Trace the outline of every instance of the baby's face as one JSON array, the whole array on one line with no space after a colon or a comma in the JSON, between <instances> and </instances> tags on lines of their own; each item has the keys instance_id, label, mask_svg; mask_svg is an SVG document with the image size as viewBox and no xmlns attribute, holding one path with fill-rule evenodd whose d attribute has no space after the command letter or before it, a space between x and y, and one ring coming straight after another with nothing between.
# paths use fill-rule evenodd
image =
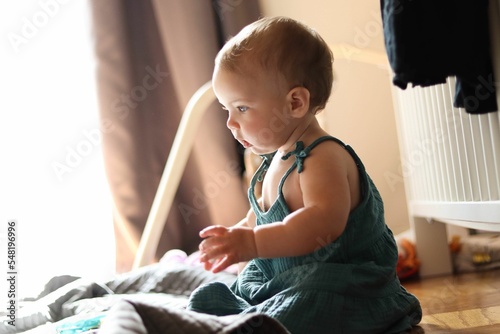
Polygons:
<instances>
[{"instance_id":1,"label":"baby's face","mask_svg":"<svg viewBox=\"0 0 500 334\"><path fill-rule=\"evenodd\" d=\"M287 102L287 95L272 82L271 76L262 75L245 75L222 69L216 67L212 81L214 91L219 101L228 113L227 126L231 131L233 135L245 148L250 148L255 154L263 154L272 153L286 143L295 126L295 120L289 116L289 106Z\"/></svg>"}]
</instances>

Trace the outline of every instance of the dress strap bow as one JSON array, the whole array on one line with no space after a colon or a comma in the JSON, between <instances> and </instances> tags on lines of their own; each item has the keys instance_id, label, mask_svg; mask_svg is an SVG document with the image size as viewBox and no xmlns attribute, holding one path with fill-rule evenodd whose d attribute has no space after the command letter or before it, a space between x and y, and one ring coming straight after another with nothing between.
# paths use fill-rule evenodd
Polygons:
<instances>
[{"instance_id":1,"label":"dress strap bow","mask_svg":"<svg viewBox=\"0 0 500 334\"><path fill-rule=\"evenodd\" d=\"M307 157L312 147L308 147L304 148L304 144L301 140L296 143L296 147L294 150L289 152L281 158L283 160L287 160L290 156L295 155L296 159L297 169L298 173L301 173L303 170L303 164L305 157Z\"/></svg>"}]
</instances>

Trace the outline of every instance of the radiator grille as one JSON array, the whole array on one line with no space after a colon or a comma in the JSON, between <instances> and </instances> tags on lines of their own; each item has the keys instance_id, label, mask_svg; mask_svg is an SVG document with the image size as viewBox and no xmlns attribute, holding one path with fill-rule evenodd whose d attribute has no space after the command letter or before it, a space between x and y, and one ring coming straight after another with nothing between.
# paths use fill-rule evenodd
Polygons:
<instances>
[{"instance_id":1,"label":"radiator grille","mask_svg":"<svg viewBox=\"0 0 500 334\"><path fill-rule=\"evenodd\" d=\"M429 201L437 204L441 202L484 202L500 200L500 124L498 112L481 115L473 115L466 113L464 109L453 107L455 79L450 77L445 84L422 88L418 87L401 90L393 87L393 92L402 156L402 171L410 201Z\"/></svg>"}]
</instances>

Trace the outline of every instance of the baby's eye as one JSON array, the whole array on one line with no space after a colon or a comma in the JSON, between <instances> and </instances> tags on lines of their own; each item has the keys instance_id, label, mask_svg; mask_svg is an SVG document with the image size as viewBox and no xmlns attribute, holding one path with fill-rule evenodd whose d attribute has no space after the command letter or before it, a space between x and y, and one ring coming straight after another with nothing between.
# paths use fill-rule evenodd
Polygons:
<instances>
[{"instance_id":1,"label":"baby's eye","mask_svg":"<svg viewBox=\"0 0 500 334\"><path fill-rule=\"evenodd\" d=\"M239 106L238 105L237 110L241 112L246 112L249 108L246 106Z\"/></svg>"}]
</instances>

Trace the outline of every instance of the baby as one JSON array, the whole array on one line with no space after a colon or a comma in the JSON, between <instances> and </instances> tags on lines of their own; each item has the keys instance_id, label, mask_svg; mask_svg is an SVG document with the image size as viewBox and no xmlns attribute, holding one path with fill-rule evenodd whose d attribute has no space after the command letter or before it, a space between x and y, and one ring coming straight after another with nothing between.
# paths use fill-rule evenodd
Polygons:
<instances>
[{"instance_id":1,"label":"baby","mask_svg":"<svg viewBox=\"0 0 500 334\"><path fill-rule=\"evenodd\" d=\"M318 33L301 23L285 17L262 18L244 28L238 35L229 40L216 57L212 81L215 94L228 114L227 125L236 139L246 148L262 156L262 163L252 178L248 194L252 210L234 227L212 226L201 231L200 260L208 271L218 272L235 263L241 263L241 272L231 288L221 283L212 283L199 287L191 296L188 309L218 315L260 312L276 318L292 333L400 333L410 329L421 320L420 302L402 287L396 275L397 247L392 233L385 223L382 200L361 161L352 148L323 130L315 115L325 107L331 92L333 79L331 51ZM256 198L253 187L262 182L262 197Z\"/></svg>"}]
</instances>

